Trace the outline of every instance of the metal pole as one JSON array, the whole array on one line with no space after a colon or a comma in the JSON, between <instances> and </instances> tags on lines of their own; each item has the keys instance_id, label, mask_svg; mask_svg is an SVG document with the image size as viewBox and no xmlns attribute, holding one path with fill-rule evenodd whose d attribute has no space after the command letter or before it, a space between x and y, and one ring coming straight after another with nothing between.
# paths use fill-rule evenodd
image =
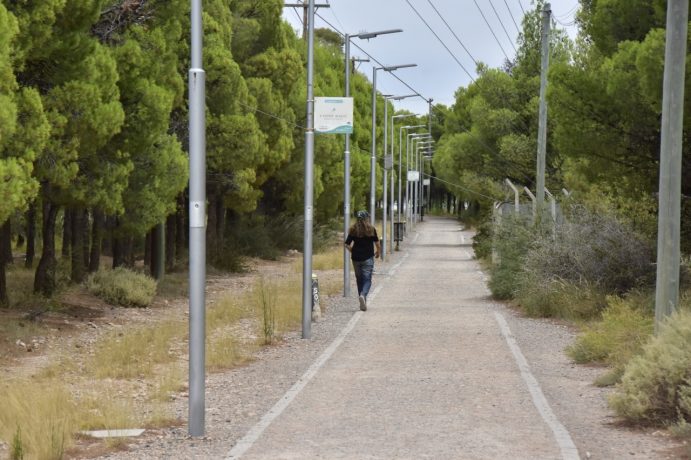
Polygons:
<instances>
[{"instance_id":1,"label":"metal pole","mask_svg":"<svg viewBox=\"0 0 691 460\"><path fill-rule=\"evenodd\" d=\"M655 328L658 333L662 321L674 312L678 305L679 297L680 243L680 214L684 96L688 9L688 0L669 0L667 4L667 20L661 132L661 152L659 192L658 241L657 272L655 312Z\"/></svg>"},{"instance_id":2,"label":"metal pole","mask_svg":"<svg viewBox=\"0 0 691 460\"><path fill-rule=\"evenodd\" d=\"M189 388L188 429L190 436L203 436L205 429L205 288L206 266L206 154L205 117L205 73L202 67L202 52L203 48L202 33L202 7L201 0L191 0L191 67L188 74L189 108L189 165L190 169L189 188Z\"/></svg>"},{"instance_id":3,"label":"metal pole","mask_svg":"<svg viewBox=\"0 0 691 460\"><path fill-rule=\"evenodd\" d=\"M549 36L550 30L551 8L550 4L546 3L543 9L542 38L541 75L540 80L538 142L537 166L536 207L541 216L544 202L545 172L546 156L547 130L547 104L546 100L547 76L549 65Z\"/></svg>"},{"instance_id":4,"label":"metal pole","mask_svg":"<svg viewBox=\"0 0 691 460\"><path fill-rule=\"evenodd\" d=\"M376 169L376 77L378 68L373 66L372 91L372 110L371 121L372 125L371 130L371 160L370 165L371 169L370 174L370 221L373 226L375 222L375 211Z\"/></svg>"},{"instance_id":5,"label":"metal pole","mask_svg":"<svg viewBox=\"0 0 691 460\"><path fill-rule=\"evenodd\" d=\"M388 130L387 121L388 123L388 102L386 98L384 98L384 137L383 142L384 162L385 162L383 170L383 204L382 227L382 237L381 256L381 260L384 261L386 256L387 234L387 211L388 213L387 204L387 188L388 172L386 162L386 158L388 146L388 140L387 136Z\"/></svg>"},{"instance_id":6,"label":"metal pole","mask_svg":"<svg viewBox=\"0 0 691 460\"><path fill-rule=\"evenodd\" d=\"M398 200L397 215L397 219L399 223L401 222L402 204L402 133L404 128L402 126L399 130L399 151L398 174Z\"/></svg>"},{"instance_id":7,"label":"metal pole","mask_svg":"<svg viewBox=\"0 0 691 460\"><path fill-rule=\"evenodd\" d=\"M350 134L346 132L345 137L344 168L344 238L346 238L349 230L350 208ZM343 297L350 297L350 271L349 252L344 245L343 254ZM346 33L345 38L345 97L350 97L350 35Z\"/></svg>"},{"instance_id":8,"label":"metal pole","mask_svg":"<svg viewBox=\"0 0 691 460\"><path fill-rule=\"evenodd\" d=\"M313 113L314 107L313 84L314 36L314 0L309 0L308 13L307 71L307 115L305 137L304 182L304 229L303 272L302 315L302 338L308 340L311 336L312 285L312 242L313 220L313 174L314 142Z\"/></svg>"},{"instance_id":9,"label":"metal pole","mask_svg":"<svg viewBox=\"0 0 691 460\"><path fill-rule=\"evenodd\" d=\"M390 212L389 237L390 235L389 244L389 253L393 254L394 249L393 245L394 241L394 185L394 171L395 169L393 165L393 135L392 138L392 143L391 158L392 164L390 182ZM392 122L393 125L393 119Z\"/></svg>"}]
</instances>

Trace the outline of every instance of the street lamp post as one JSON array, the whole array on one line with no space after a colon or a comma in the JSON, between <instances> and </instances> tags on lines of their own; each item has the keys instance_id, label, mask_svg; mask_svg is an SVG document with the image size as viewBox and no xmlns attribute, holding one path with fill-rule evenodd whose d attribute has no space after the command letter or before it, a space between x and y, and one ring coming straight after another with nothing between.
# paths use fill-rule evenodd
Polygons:
<instances>
[{"instance_id":1,"label":"street lamp post","mask_svg":"<svg viewBox=\"0 0 691 460\"><path fill-rule=\"evenodd\" d=\"M398 69L417 66L417 64L405 64L400 65L377 67L373 67L372 86L372 137L371 141L370 182L370 220L373 226L375 222L375 204L376 182L376 76L378 70L383 70L387 72L391 72Z\"/></svg>"},{"instance_id":2,"label":"street lamp post","mask_svg":"<svg viewBox=\"0 0 691 460\"><path fill-rule=\"evenodd\" d=\"M391 29L367 33L367 32L356 34L346 34L344 43L345 51L345 96L350 97L350 42L352 38L369 39L382 35L402 32L402 29ZM349 229L350 211L350 134L345 134L344 169L344 239L347 234ZM350 297L350 281L349 252L344 247L343 254L343 263L344 297Z\"/></svg>"},{"instance_id":3,"label":"street lamp post","mask_svg":"<svg viewBox=\"0 0 691 460\"><path fill-rule=\"evenodd\" d=\"M415 209L418 221L422 221L422 215L421 210L422 210L423 188L424 190L423 181L423 157L424 149L429 148L434 141L433 139L429 139L424 141L417 144L416 155L416 166L419 173L418 183L416 189L416 207Z\"/></svg>"},{"instance_id":4,"label":"street lamp post","mask_svg":"<svg viewBox=\"0 0 691 460\"><path fill-rule=\"evenodd\" d=\"M394 232L394 204L395 200L394 191L394 180L393 173L394 169L395 137L395 120L397 119L411 117L415 116L415 114L400 114L391 116L391 158L392 170L390 188L391 201L390 210L390 235L391 235L389 247L391 253L393 253L394 247L393 248ZM391 99L400 100L411 97L417 96L417 94L410 94L412 95L398 96ZM399 157L399 185L400 183L400 155ZM400 192L399 194L398 206L400 210Z\"/></svg>"},{"instance_id":5,"label":"street lamp post","mask_svg":"<svg viewBox=\"0 0 691 460\"><path fill-rule=\"evenodd\" d=\"M403 146L402 137L402 133L403 129L408 130L427 126L425 125L409 125L407 126L400 127L399 132L399 149L398 172L398 198L397 215L399 226L401 222L403 204L402 195L402 144ZM408 156L408 146L409 136L407 133L406 138L406 152ZM406 165L406 188L407 186L407 163ZM397 251L399 246L397 240L396 249Z\"/></svg>"},{"instance_id":6,"label":"street lamp post","mask_svg":"<svg viewBox=\"0 0 691 460\"><path fill-rule=\"evenodd\" d=\"M408 135L412 141L407 146L407 169L409 172L411 163L416 168L419 176L419 169L417 169L417 159L415 142L417 141L431 138L431 134L427 133L417 133ZM414 226L415 222L415 208L414 204L416 199L416 188L414 183L407 181L406 192L407 214L412 225ZM412 147L412 153L410 151Z\"/></svg>"},{"instance_id":7,"label":"street lamp post","mask_svg":"<svg viewBox=\"0 0 691 460\"><path fill-rule=\"evenodd\" d=\"M394 118L414 116L411 114L396 115L392 116L391 145L391 155L388 154L388 106L387 100L400 100L408 97L417 96L416 93L411 95L399 96L385 95L384 122L384 160L383 183L383 215L382 238L382 260L384 260L387 253L387 240L391 246L391 251L393 251L392 243L393 237L393 203L394 199L393 188L393 146L394 142L393 129ZM392 170L391 179L391 234L391 238L388 238L387 212L388 200L387 194L388 184L388 171Z\"/></svg>"}]
</instances>

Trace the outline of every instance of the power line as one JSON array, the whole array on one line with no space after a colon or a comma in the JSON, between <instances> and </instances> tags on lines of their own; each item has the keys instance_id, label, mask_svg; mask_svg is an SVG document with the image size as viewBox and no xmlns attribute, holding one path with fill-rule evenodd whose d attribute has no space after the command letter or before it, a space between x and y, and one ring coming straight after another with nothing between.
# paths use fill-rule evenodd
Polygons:
<instances>
[{"instance_id":1,"label":"power line","mask_svg":"<svg viewBox=\"0 0 691 460\"><path fill-rule=\"evenodd\" d=\"M276 119L284 121L290 125L297 128L306 129L305 127L297 124L287 119L275 114L264 111L256 107L253 107L238 101L239 104L251 110L251 111L259 113L270 117Z\"/></svg>"},{"instance_id":2,"label":"power line","mask_svg":"<svg viewBox=\"0 0 691 460\"><path fill-rule=\"evenodd\" d=\"M520 34L521 32L520 28L519 28L512 12L507 2L507 0L503 0L504 3L515 26L518 33Z\"/></svg>"},{"instance_id":3,"label":"power line","mask_svg":"<svg viewBox=\"0 0 691 460\"><path fill-rule=\"evenodd\" d=\"M514 50L514 52L518 52L517 51L513 43L513 41L509 35L508 32L505 27L502 20L493 4L492 0L489 0L489 3L496 16L499 21L500 25L505 33L509 42Z\"/></svg>"},{"instance_id":4,"label":"power line","mask_svg":"<svg viewBox=\"0 0 691 460\"><path fill-rule=\"evenodd\" d=\"M450 26L432 2L431 0L428 0L428 2L453 35L466 52L477 66L478 62L463 43Z\"/></svg>"},{"instance_id":5,"label":"power line","mask_svg":"<svg viewBox=\"0 0 691 460\"><path fill-rule=\"evenodd\" d=\"M361 47L354 42L350 43L366 55L373 61L380 66L385 67L385 65ZM422 96L418 91L413 88L399 77L393 72L388 72L393 76L400 82L418 96L425 100L429 100ZM343 37L345 37L345 33L344 33L337 28L322 16L315 12L315 15L321 19L336 32Z\"/></svg>"},{"instance_id":6,"label":"power line","mask_svg":"<svg viewBox=\"0 0 691 460\"><path fill-rule=\"evenodd\" d=\"M518 3L524 16L525 16L525 10L521 2L521 0L518 0Z\"/></svg>"},{"instance_id":7,"label":"power line","mask_svg":"<svg viewBox=\"0 0 691 460\"><path fill-rule=\"evenodd\" d=\"M476 0L473 0L478 10L482 16L485 22L500 48L507 60L511 60L510 59L508 55L502 46L498 38L494 32L493 28L492 28Z\"/></svg>"},{"instance_id":8,"label":"power line","mask_svg":"<svg viewBox=\"0 0 691 460\"><path fill-rule=\"evenodd\" d=\"M474 80L473 76L470 73L463 65L454 54L437 34L434 30L427 22L417 10L410 2L409 0L405 0L408 5L410 6L420 19L428 28L442 45L449 53L452 57L458 64L466 73L473 82Z\"/></svg>"}]
</instances>

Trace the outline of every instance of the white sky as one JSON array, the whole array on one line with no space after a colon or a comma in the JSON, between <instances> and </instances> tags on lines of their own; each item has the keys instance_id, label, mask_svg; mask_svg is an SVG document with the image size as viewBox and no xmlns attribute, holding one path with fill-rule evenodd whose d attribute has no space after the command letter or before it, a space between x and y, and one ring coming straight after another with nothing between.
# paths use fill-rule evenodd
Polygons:
<instances>
[{"instance_id":1,"label":"white sky","mask_svg":"<svg viewBox=\"0 0 691 460\"><path fill-rule=\"evenodd\" d=\"M465 86L471 81L469 74L456 62L456 58L475 79L475 64L456 38L454 33L476 60L492 67L501 67L506 58L502 48L510 58L515 56L514 47L518 33L515 23L520 27L524 9L528 11L534 7L531 0L316 0L316 3L329 3L331 8L318 8L315 23L315 27L329 27L325 20L332 24L338 31L352 34L392 29L403 29L402 33L383 35L368 41L354 38L351 47L351 56L367 57L354 45L358 45L386 66L414 63L419 66L397 70L395 74L426 98L433 98L435 103L450 105L454 102L454 93L459 86ZM572 24L578 7L578 0L552 0L550 3L559 28L565 28L572 38L576 33L575 26L565 27L561 24ZM377 74L377 89L381 94L406 95L412 92L393 76L380 70ZM427 113L427 103L417 97L394 102L396 109L404 108L420 114ZM301 35L302 31L302 8L284 8L284 17ZM455 58L449 53L414 11L410 4L417 10L451 51ZM372 80L372 63L360 63L358 69ZM483 12L501 46L497 43L479 10ZM434 9L433 5L452 29L452 33ZM290 0L285 3L299 3L295 0ZM506 34L497 16L502 20Z\"/></svg>"}]
</instances>

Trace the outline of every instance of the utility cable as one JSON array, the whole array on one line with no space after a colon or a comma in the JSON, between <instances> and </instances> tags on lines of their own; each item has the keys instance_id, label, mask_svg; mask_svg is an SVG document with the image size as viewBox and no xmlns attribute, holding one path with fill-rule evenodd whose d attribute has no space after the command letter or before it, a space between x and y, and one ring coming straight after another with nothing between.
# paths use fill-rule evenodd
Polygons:
<instances>
[{"instance_id":1,"label":"utility cable","mask_svg":"<svg viewBox=\"0 0 691 460\"><path fill-rule=\"evenodd\" d=\"M472 81L474 81L474 78L458 59L455 55L438 35L434 30L427 22L418 11L411 3L409 0L405 0L410 7L416 14L420 19L428 28L437 39L448 52L460 67L462 68Z\"/></svg>"},{"instance_id":2,"label":"utility cable","mask_svg":"<svg viewBox=\"0 0 691 460\"><path fill-rule=\"evenodd\" d=\"M521 2L521 0L518 0L518 3L524 16L525 16L525 10Z\"/></svg>"},{"instance_id":3,"label":"utility cable","mask_svg":"<svg viewBox=\"0 0 691 460\"><path fill-rule=\"evenodd\" d=\"M429 100L422 96L420 92L411 87L408 83L404 81L397 75L393 72L388 72L393 76L400 82L415 94L424 100ZM354 46L367 56L373 61L381 67L385 67L385 65L361 47L354 42L350 42ZM345 38L345 34L337 28L322 16L317 13L314 14L321 19L336 32Z\"/></svg>"},{"instance_id":4,"label":"utility cable","mask_svg":"<svg viewBox=\"0 0 691 460\"><path fill-rule=\"evenodd\" d=\"M480 13L498 45L508 61L510 59L508 55L502 46L499 40L490 24L484 14L482 10L478 4L476 0L473 0L477 8Z\"/></svg>"},{"instance_id":5,"label":"utility cable","mask_svg":"<svg viewBox=\"0 0 691 460\"><path fill-rule=\"evenodd\" d=\"M430 5L431 6L453 35L469 56L472 59L476 66L478 65L478 61L474 57L453 30L448 23L440 13L431 0L427 0Z\"/></svg>"},{"instance_id":6,"label":"utility cable","mask_svg":"<svg viewBox=\"0 0 691 460\"><path fill-rule=\"evenodd\" d=\"M521 29L519 28L512 12L507 2L507 0L503 0L504 3L508 11L512 21L514 24L518 33L520 34L521 33Z\"/></svg>"},{"instance_id":7,"label":"utility cable","mask_svg":"<svg viewBox=\"0 0 691 460\"><path fill-rule=\"evenodd\" d=\"M295 123L287 119L275 114L264 111L256 107L253 107L242 102L237 102L241 105L249 109L250 110L278 120L284 121L288 124L292 126L297 128L306 129L306 127Z\"/></svg>"},{"instance_id":8,"label":"utility cable","mask_svg":"<svg viewBox=\"0 0 691 460\"><path fill-rule=\"evenodd\" d=\"M525 166L504 158L497 152L474 134L469 129L462 129L462 131L466 133L476 142L489 152L495 160L500 162L504 167L522 170ZM427 100L415 89L395 74L396 73L390 72L393 76L414 93L423 99ZM376 63L380 66L384 66L381 62L357 44L353 42L352 44ZM346 35L318 13L314 13L336 32L344 37ZM440 110L439 108L432 105L432 110Z\"/></svg>"},{"instance_id":9,"label":"utility cable","mask_svg":"<svg viewBox=\"0 0 691 460\"><path fill-rule=\"evenodd\" d=\"M492 1L493 0L488 0L491 7L496 16L499 21L501 27L505 33L509 42L514 50L515 54L517 51L513 43L513 41L509 35L507 30Z\"/></svg>"}]
</instances>

